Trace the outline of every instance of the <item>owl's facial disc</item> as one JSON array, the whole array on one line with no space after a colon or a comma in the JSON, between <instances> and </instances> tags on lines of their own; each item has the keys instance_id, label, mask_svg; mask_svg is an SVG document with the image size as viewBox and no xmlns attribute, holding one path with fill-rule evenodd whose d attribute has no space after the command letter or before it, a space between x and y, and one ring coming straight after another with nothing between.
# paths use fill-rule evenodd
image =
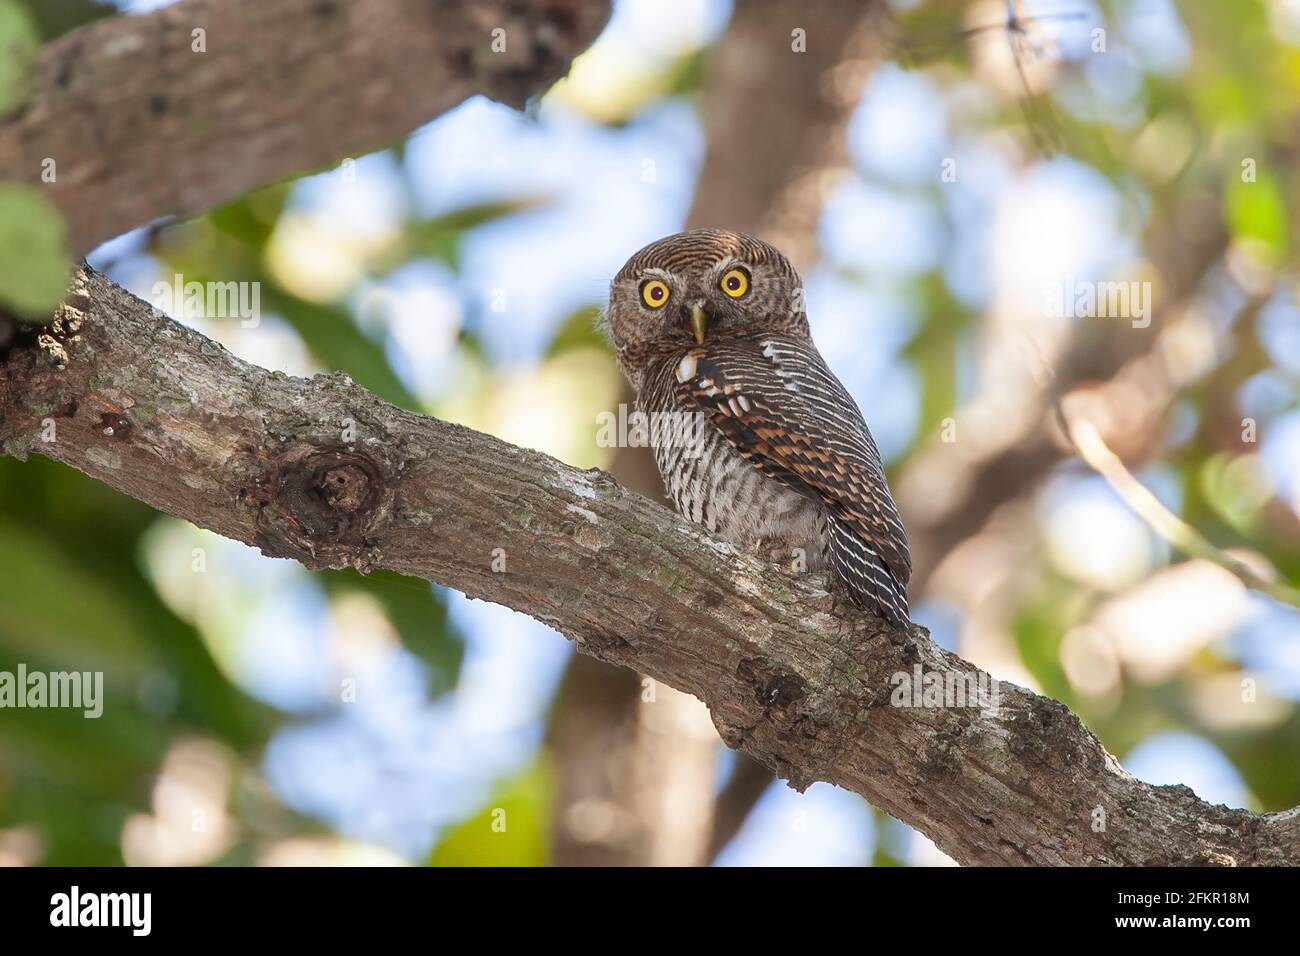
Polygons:
<instances>
[{"instance_id":1,"label":"owl's facial disc","mask_svg":"<svg viewBox=\"0 0 1300 956\"><path fill-rule=\"evenodd\" d=\"M805 339L809 336L799 276L785 257L775 247L749 236L724 230L702 229L672 235L651 243L632 255L611 281L609 303L605 315L620 367L638 390L645 373L659 361L679 362L684 354L701 347L708 348L735 337L782 333Z\"/></svg>"}]
</instances>

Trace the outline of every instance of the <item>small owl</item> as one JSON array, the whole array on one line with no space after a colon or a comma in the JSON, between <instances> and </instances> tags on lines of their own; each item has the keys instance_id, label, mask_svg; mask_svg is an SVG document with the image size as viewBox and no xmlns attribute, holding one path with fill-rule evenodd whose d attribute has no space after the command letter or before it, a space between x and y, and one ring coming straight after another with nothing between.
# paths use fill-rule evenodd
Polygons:
<instances>
[{"instance_id":1,"label":"small owl","mask_svg":"<svg viewBox=\"0 0 1300 956\"><path fill-rule=\"evenodd\" d=\"M694 230L658 240L633 255L613 279L606 317L617 352L618 364L635 391L666 491L683 515L740 546L810 571L828 568L853 602L899 625L908 621L907 583L912 572L907 537L886 483L878 450L857 405L823 360L810 336L799 276L781 252L759 239L722 230Z\"/></svg>"}]
</instances>

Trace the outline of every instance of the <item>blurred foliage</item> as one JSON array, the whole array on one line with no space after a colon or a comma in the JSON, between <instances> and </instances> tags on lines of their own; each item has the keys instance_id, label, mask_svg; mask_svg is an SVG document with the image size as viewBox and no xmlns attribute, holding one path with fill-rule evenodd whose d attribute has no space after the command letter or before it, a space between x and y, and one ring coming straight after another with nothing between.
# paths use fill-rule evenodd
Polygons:
<instances>
[{"instance_id":1,"label":"blurred foliage","mask_svg":"<svg viewBox=\"0 0 1300 956\"><path fill-rule=\"evenodd\" d=\"M24 9L37 29L43 42L48 42L74 28L117 13L118 9L113 4L94 0L10 0Z\"/></svg>"},{"instance_id":2,"label":"blurred foliage","mask_svg":"<svg viewBox=\"0 0 1300 956\"><path fill-rule=\"evenodd\" d=\"M431 589L426 582L405 577L389 571L375 570L364 576L349 570L324 572L318 576L326 590L332 597L360 592L378 601L401 638L406 649L430 665L430 693L437 696L455 687L464 647L451 633L445 605L433 598Z\"/></svg>"},{"instance_id":3,"label":"blurred foliage","mask_svg":"<svg viewBox=\"0 0 1300 956\"><path fill-rule=\"evenodd\" d=\"M19 824L36 827L46 850L42 861L53 864L120 864L120 831L127 816L148 811L151 781L170 743L179 736L200 734L219 739L241 753L255 755L281 719L274 711L250 698L219 673L194 627L176 617L162 602L135 558L141 537L158 516L150 508L52 462L34 456L25 462L0 457L0 671L15 672L20 662L29 670L103 671L105 705L101 717L86 720L81 711L6 709L0 742L0 827Z\"/></svg>"},{"instance_id":4,"label":"blurred foliage","mask_svg":"<svg viewBox=\"0 0 1300 956\"><path fill-rule=\"evenodd\" d=\"M434 866L537 866L546 864L550 805L551 780L543 764L536 764L513 779L504 782L480 812L445 834L430 856L428 863Z\"/></svg>"},{"instance_id":5,"label":"blurred foliage","mask_svg":"<svg viewBox=\"0 0 1300 956\"><path fill-rule=\"evenodd\" d=\"M37 28L24 8L8 0L0 0L0 117L4 117L18 109L27 100L33 89L32 73L39 51L41 38Z\"/></svg>"},{"instance_id":6,"label":"blurred foliage","mask_svg":"<svg viewBox=\"0 0 1300 956\"><path fill-rule=\"evenodd\" d=\"M1147 448L1144 460L1169 467L1178 493L1178 514L1220 547L1249 549L1293 582L1300 579L1300 524L1293 509L1255 477L1254 449L1242 441L1243 389L1258 374L1268 370L1284 395L1259 429L1300 406L1300 379L1276 369L1260 336L1257 308L1226 309L1212 297L1248 277L1235 294L1276 295L1293 307L1300 264L1293 239L1299 215L1300 46L1279 41L1267 2L1213 3L1185 0L1175 6L1192 51L1190 68L1173 76L1142 70L1134 112L1102 104L1085 71L1087 61L1055 58L1050 41L1024 57L1027 66L1053 64L1055 77L1047 92L1031 83L1015 95L997 97L993 114L956 114L950 135L977 135L993 127L1010 132L1031 152L1051 152L1088 163L1126 197L1141 195L1146 219L1138 234L1157 237L1195 201L1219 203L1230 245L1198 291L1221 333L1211 371L1190 384L1171 409L1168 443ZM1300 713L1289 699L1280 718L1240 727L1214 714L1201 697L1217 677L1235 681L1245 673L1230 647L1220 642L1198 652L1174 678L1148 683L1123 673L1118 692L1097 697L1078 691L1062 664L1062 646L1071 630L1088 624L1112 595L1058 571L1046 554L1036 553L1023 573L1007 625L1020 663L1043 692L1064 702L1120 757L1155 732L1177 730L1198 734L1223 750L1263 809L1283 809L1300 803L1296 731ZM920 274L904 285L921 319L901 354L921 381L920 427L889 473L906 473L913 452L932 442L940 423L970 397L960 393L961 359L982 322L980 313L954 300L940 268ZM976 44L1012 44L1003 5L929 0L899 11L900 62L921 68L941 87L952 87L979 72ZM1123 24L1136 5L1117 0L1098 4L1106 18L1108 53L1133 60L1144 42ZM1070 5L1026 4L1049 33L1074 12ZM918 187L942 210L942 184ZM1191 416L1193 428L1174 428L1180 416ZM1059 472L1077 475L1078 464L1066 464ZM1070 92L1068 108L1054 94Z\"/></svg>"},{"instance_id":7,"label":"blurred foliage","mask_svg":"<svg viewBox=\"0 0 1300 956\"><path fill-rule=\"evenodd\" d=\"M0 457L0 668L14 673L21 661L29 670L103 670L108 705L96 720L68 710L7 710L0 742L0 828L19 825L36 828L43 863L121 864L122 829L129 818L150 811L153 780L170 746L195 734L220 741L243 757L240 773L255 780L260 752L276 729L294 721L249 696L216 668L211 652L192 624L178 618L161 600L138 560L145 533L156 521L169 520L77 473L35 456L24 462ZM418 409L422 404L394 371L380 339L366 331L343 303L308 301L286 290L266 264L265 251L292 187L276 184L148 239L162 276L184 273L186 281L243 281L260 283L262 308L289 323L321 369L346 369L354 380L396 404ZM463 647L447 620L445 604L428 584L388 572L331 571L310 577L329 596L363 593L377 601L407 649L428 664L429 693L435 696L455 687ZM465 230L536 204L524 201L467 207L441 217L411 220L395 245L374 263L376 276L415 256L434 256L455 264L458 243ZM5 256L33 253L22 239L5 244L5 213L19 206L0 201L0 267L12 261L31 280L36 268ZM222 855L223 862L252 861L262 834L246 810L242 839ZM527 778L506 798L515 809L515 833L527 833L532 796L540 785ZM320 829L292 812L273 811L276 838ZM542 844L510 840L518 863L539 860ZM37 211L27 209L24 219L44 225Z\"/></svg>"},{"instance_id":8,"label":"blurred foliage","mask_svg":"<svg viewBox=\"0 0 1300 956\"><path fill-rule=\"evenodd\" d=\"M66 227L63 217L50 201L33 187L21 184L0 182L0 303L18 315L34 319L49 316L61 301L71 281L72 261L66 237Z\"/></svg>"},{"instance_id":9,"label":"blurred foliage","mask_svg":"<svg viewBox=\"0 0 1300 956\"><path fill-rule=\"evenodd\" d=\"M554 359L570 349L592 348L612 355L612 348L608 338L599 327L600 310L594 306L577 310L565 320L556 330L548 346L545 358L549 360Z\"/></svg>"},{"instance_id":10,"label":"blurred foliage","mask_svg":"<svg viewBox=\"0 0 1300 956\"><path fill-rule=\"evenodd\" d=\"M38 319L52 311L67 290L72 266L63 217L35 187L13 183L0 183L0 305L20 317ZM0 0L0 120L22 108L34 90L34 72L42 38L49 38L57 28L57 18L34 20L32 8L7 0Z\"/></svg>"}]
</instances>

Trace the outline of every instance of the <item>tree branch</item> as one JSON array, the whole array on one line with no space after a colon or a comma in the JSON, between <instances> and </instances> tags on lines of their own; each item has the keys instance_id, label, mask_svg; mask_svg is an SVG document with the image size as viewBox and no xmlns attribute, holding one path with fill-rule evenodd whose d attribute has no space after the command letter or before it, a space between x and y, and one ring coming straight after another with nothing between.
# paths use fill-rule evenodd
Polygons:
<instances>
[{"instance_id":1,"label":"tree branch","mask_svg":"<svg viewBox=\"0 0 1300 956\"><path fill-rule=\"evenodd\" d=\"M267 183L384 147L478 92L518 107L567 71L570 61L590 43L608 18L609 3L578 0L482 0L471 4L414 0L185 0L147 15L113 17L82 27L42 48L35 95L20 113L0 121L0 178L41 185L68 220L75 253L83 254L106 240L165 215L188 215L213 207Z\"/></svg>"},{"instance_id":2,"label":"tree branch","mask_svg":"<svg viewBox=\"0 0 1300 956\"><path fill-rule=\"evenodd\" d=\"M564 633L586 654L649 674L706 701L723 738L801 788L820 779L851 789L927 835L958 862L1045 864L1300 864L1300 810L1260 815L1204 804L1187 787L1153 787L1131 778L1063 705L998 681L984 707L894 706L895 674L978 677L981 672L933 644L922 629L892 630L878 620L834 605L815 580L787 577L616 484L600 470L578 471L546 456L386 404L341 375L296 379L249 365L85 268L51 327L20 329L0 361L0 450L21 457L32 451L60 461L167 513L311 567L390 568L523 611ZM506 558L505 572L492 570L497 547Z\"/></svg>"},{"instance_id":3,"label":"tree branch","mask_svg":"<svg viewBox=\"0 0 1300 956\"><path fill-rule=\"evenodd\" d=\"M1169 544L1186 555L1213 563L1230 572L1246 586L1267 595L1280 603L1300 608L1300 590L1287 583L1277 568L1261 555L1250 561L1217 547L1198 530L1173 512L1126 467L1118 455L1107 445L1098 428L1078 407L1087 403L1063 400L1055 406L1062 425L1081 458L1104 479L1129 508Z\"/></svg>"}]
</instances>

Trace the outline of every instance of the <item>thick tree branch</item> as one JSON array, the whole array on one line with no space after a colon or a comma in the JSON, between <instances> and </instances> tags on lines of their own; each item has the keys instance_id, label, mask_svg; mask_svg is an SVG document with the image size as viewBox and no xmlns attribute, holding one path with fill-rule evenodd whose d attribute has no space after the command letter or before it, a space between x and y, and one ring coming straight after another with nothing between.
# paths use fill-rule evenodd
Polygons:
<instances>
[{"instance_id":1,"label":"thick tree branch","mask_svg":"<svg viewBox=\"0 0 1300 956\"><path fill-rule=\"evenodd\" d=\"M42 49L35 95L20 113L0 121L0 178L39 184L67 218L75 251L81 255L106 240L164 215L190 215L227 201L267 183L384 147L478 92L517 106L566 72L570 62L595 36L609 14L609 3L584 0L477 0L473 3L412 0L185 0L144 16L106 18L72 32Z\"/></svg>"},{"instance_id":2,"label":"thick tree branch","mask_svg":"<svg viewBox=\"0 0 1300 956\"><path fill-rule=\"evenodd\" d=\"M798 580L769 569L593 470L580 472L541 454L388 405L341 375L296 379L248 365L197 333L179 325L90 270L81 271L70 299L48 329L21 329L0 361L0 450L20 456L33 452L64 462L153 507L311 567L391 568L521 610L563 632L587 654L647 673L705 700L724 739L801 787L822 779L852 790L931 837L947 853L962 863L1119 864L1300 864L1300 810L1261 815L1204 804L1186 787L1153 787L1131 778L1064 706L1007 683L996 683L996 707L893 707L894 674L979 675L969 664L935 646L919 627L903 632L834 604L813 580ZM493 571L495 548L505 551L506 571Z\"/></svg>"}]
</instances>

